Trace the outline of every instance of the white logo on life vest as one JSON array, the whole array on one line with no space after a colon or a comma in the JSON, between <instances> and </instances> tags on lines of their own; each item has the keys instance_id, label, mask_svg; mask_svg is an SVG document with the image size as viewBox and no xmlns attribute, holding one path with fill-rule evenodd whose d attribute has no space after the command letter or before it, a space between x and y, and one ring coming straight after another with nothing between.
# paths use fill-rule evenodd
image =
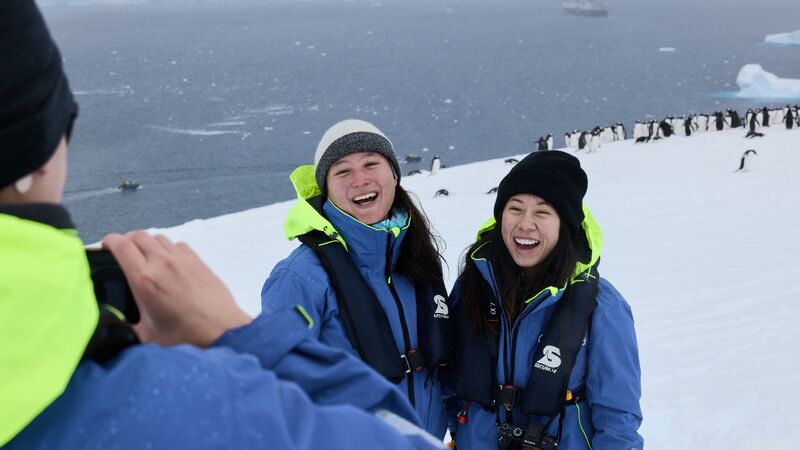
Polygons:
<instances>
[{"instance_id":1,"label":"white logo on life vest","mask_svg":"<svg viewBox=\"0 0 800 450\"><path fill-rule=\"evenodd\" d=\"M444 297L440 295L436 295L433 299L437 306L436 310L433 315L435 318L444 319L449 319L449 310Z\"/></svg>"},{"instance_id":2,"label":"white logo on life vest","mask_svg":"<svg viewBox=\"0 0 800 450\"><path fill-rule=\"evenodd\" d=\"M561 364L560 349L554 346L548 345L543 350L543 357L535 363L534 367L538 369L553 373L556 373Z\"/></svg>"}]
</instances>

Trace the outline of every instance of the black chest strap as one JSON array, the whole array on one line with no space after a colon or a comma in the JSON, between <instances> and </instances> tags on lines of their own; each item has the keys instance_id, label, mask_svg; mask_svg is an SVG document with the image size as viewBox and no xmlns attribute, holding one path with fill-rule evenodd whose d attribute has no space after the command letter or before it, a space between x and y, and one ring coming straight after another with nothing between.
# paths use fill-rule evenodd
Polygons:
<instances>
[{"instance_id":1,"label":"black chest strap","mask_svg":"<svg viewBox=\"0 0 800 450\"><path fill-rule=\"evenodd\" d=\"M498 384L496 373L496 367L499 351L499 308L488 283L484 283L486 303L484 315L489 325L489 332L482 336L473 336L465 330L466 324L463 310L459 307L455 319L460 326L455 330L458 337L454 355L452 384L460 397L479 403L486 409L496 410L501 407L520 408L525 416L541 416L552 419L559 415L566 403L573 404L577 396L583 397L584 393L573 393L568 390L570 375L589 329L591 317L595 308L599 277L596 264L588 274L567 287L548 322L537 346L528 380L524 387Z\"/></svg>"},{"instance_id":2,"label":"black chest strap","mask_svg":"<svg viewBox=\"0 0 800 450\"><path fill-rule=\"evenodd\" d=\"M341 320L350 341L363 361L391 381L399 383L406 374L426 368L433 368L446 364L451 345L449 311L443 282L432 285L416 286L418 349L409 349L403 354L397 347L389 320L375 293L366 281L346 250L340 242L316 230L299 237L300 241L308 246L315 252L326 271L336 294Z\"/></svg>"}]
</instances>

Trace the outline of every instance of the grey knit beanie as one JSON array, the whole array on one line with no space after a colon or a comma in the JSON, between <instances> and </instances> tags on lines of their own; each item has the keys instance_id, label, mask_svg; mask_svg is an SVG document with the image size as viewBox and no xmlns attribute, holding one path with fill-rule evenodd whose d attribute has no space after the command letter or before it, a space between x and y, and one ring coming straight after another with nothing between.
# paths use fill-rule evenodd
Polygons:
<instances>
[{"instance_id":1,"label":"grey knit beanie","mask_svg":"<svg viewBox=\"0 0 800 450\"><path fill-rule=\"evenodd\" d=\"M319 143L314 157L316 181L323 194L327 195L325 184L329 168L338 160L350 154L361 152L372 152L380 154L388 160L398 182L400 181L400 168L394 152L392 144L389 140L379 129L369 122L355 119L348 119L335 124L326 131Z\"/></svg>"}]
</instances>

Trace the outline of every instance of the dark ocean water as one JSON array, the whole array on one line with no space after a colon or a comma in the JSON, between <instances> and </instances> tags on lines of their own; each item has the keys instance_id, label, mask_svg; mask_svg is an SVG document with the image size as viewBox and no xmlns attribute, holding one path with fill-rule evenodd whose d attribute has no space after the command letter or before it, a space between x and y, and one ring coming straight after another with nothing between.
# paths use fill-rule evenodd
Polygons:
<instances>
[{"instance_id":1,"label":"dark ocean water","mask_svg":"<svg viewBox=\"0 0 800 450\"><path fill-rule=\"evenodd\" d=\"M399 156L415 151L425 160L402 169L425 168L435 153L450 165L529 151L538 136L552 132L560 146L564 130L624 121L629 130L634 119L772 104L769 100L742 100L713 94L736 90L735 77L743 64L758 63L778 76L800 79L800 48L762 45L764 35L800 29L800 3L795 0L658 1L652 0L612 0L609 18L593 19L564 15L559 1L389 0L338 2L257 2L48 7L43 10L66 59L65 65L82 110L69 152L70 174L65 199L86 241L95 241L108 232L173 225L290 199L294 193L287 177L295 166L309 162L324 129L339 119L354 117L372 121L392 139ZM125 178L142 183L140 191L124 195L112 188Z\"/></svg>"}]
</instances>

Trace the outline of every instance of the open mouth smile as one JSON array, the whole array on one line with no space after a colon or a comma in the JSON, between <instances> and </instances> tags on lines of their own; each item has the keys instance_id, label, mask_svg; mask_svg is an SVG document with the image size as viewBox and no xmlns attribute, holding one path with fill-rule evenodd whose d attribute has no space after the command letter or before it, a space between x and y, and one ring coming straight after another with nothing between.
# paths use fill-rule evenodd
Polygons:
<instances>
[{"instance_id":1,"label":"open mouth smile","mask_svg":"<svg viewBox=\"0 0 800 450\"><path fill-rule=\"evenodd\" d=\"M514 242L518 249L525 251L531 250L535 248L539 245L539 240L515 237Z\"/></svg>"},{"instance_id":2,"label":"open mouth smile","mask_svg":"<svg viewBox=\"0 0 800 450\"><path fill-rule=\"evenodd\" d=\"M378 197L378 192L371 192L365 194L359 195L354 197L351 201L355 204L360 207L365 207L370 206L375 203Z\"/></svg>"}]
</instances>

